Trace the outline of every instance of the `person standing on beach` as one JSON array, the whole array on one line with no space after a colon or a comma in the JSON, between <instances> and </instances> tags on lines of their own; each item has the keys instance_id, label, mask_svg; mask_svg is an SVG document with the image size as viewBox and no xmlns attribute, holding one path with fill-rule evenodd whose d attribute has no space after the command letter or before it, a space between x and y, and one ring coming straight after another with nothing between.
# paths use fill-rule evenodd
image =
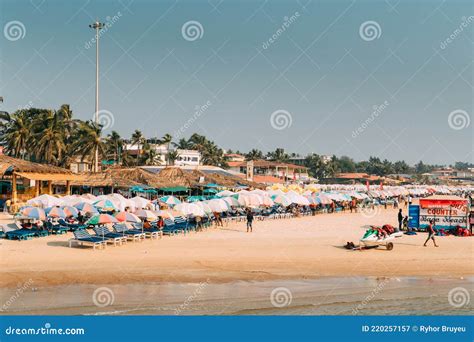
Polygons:
<instances>
[{"instance_id":1,"label":"person standing on beach","mask_svg":"<svg viewBox=\"0 0 474 342\"><path fill-rule=\"evenodd\" d=\"M246 214L247 220L247 232L251 232L253 231L253 227L252 225L254 217L253 212L252 213L251 209L247 209L247 216Z\"/></svg>"},{"instance_id":2,"label":"person standing on beach","mask_svg":"<svg viewBox=\"0 0 474 342\"><path fill-rule=\"evenodd\" d=\"M424 247L427 247L427 242L431 239L432 239L435 247L439 247L438 246L436 243L434 236L435 236L435 232L433 227L434 223L434 220L431 220L428 225L427 230L429 235L424 244Z\"/></svg>"},{"instance_id":3,"label":"person standing on beach","mask_svg":"<svg viewBox=\"0 0 474 342\"><path fill-rule=\"evenodd\" d=\"M399 232L402 228L403 218L402 209L399 209L398 216Z\"/></svg>"}]
</instances>

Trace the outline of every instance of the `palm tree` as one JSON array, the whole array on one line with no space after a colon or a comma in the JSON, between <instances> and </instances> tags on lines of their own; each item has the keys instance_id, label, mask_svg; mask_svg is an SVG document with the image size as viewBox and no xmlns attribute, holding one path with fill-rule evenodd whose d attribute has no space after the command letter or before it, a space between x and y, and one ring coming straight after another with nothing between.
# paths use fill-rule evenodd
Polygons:
<instances>
[{"instance_id":1,"label":"palm tree","mask_svg":"<svg viewBox=\"0 0 474 342\"><path fill-rule=\"evenodd\" d=\"M89 160L94 160L95 151L98 150L100 155L104 155L104 145L101 139L102 126L91 121L86 121L80 123L76 133L77 137L73 145L73 150L75 154L79 154L82 160L89 158ZM99 170L93 170L96 172Z\"/></svg>"},{"instance_id":2,"label":"palm tree","mask_svg":"<svg viewBox=\"0 0 474 342\"><path fill-rule=\"evenodd\" d=\"M35 129L32 138L32 147L37 160L45 162L49 164L59 164L59 162L62 158L65 151L65 127L63 117L57 112L50 110L48 110L45 114L38 118L33 126Z\"/></svg>"},{"instance_id":3,"label":"palm tree","mask_svg":"<svg viewBox=\"0 0 474 342\"><path fill-rule=\"evenodd\" d=\"M141 156L141 150L143 143L145 139L143 133L139 130L135 130L131 137L131 142L132 146L135 145L137 146L138 150L138 154L136 160L136 165L138 165L139 160Z\"/></svg>"},{"instance_id":4,"label":"palm tree","mask_svg":"<svg viewBox=\"0 0 474 342\"><path fill-rule=\"evenodd\" d=\"M263 153L261 150L255 149L253 149L250 151L245 155L247 161L248 160L252 160L263 159Z\"/></svg>"},{"instance_id":5,"label":"palm tree","mask_svg":"<svg viewBox=\"0 0 474 342\"><path fill-rule=\"evenodd\" d=\"M166 133L159 141L161 145L162 144L167 145L167 149L169 152L170 148L170 144L172 143L173 138L170 134Z\"/></svg>"},{"instance_id":6,"label":"palm tree","mask_svg":"<svg viewBox=\"0 0 474 342\"><path fill-rule=\"evenodd\" d=\"M116 131L112 131L112 132L108 134L105 144L105 148L108 155L109 154L113 155L113 158L116 163L120 164L120 159L123 149L124 142L120 135Z\"/></svg>"},{"instance_id":7,"label":"palm tree","mask_svg":"<svg viewBox=\"0 0 474 342\"><path fill-rule=\"evenodd\" d=\"M188 140L184 138L182 138L177 142L179 143L172 143L173 146L178 149L188 150L192 148L193 147L191 142Z\"/></svg>"},{"instance_id":8,"label":"palm tree","mask_svg":"<svg viewBox=\"0 0 474 342\"><path fill-rule=\"evenodd\" d=\"M21 157L23 160L31 137L31 123L28 119L25 111L18 111L10 115L6 114L2 115L2 143L5 143L6 147L7 153L17 158Z\"/></svg>"},{"instance_id":9,"label":"palm tree","mask_svg":"<svg viewBox=\"0 0 474 342\"><path fill-rule=\"evenodd\" d=\"M174 164L176 160L179 156L178 152L175 150L171 151L168 151L167 155L166 156L166 161L168 166L173 165L175 165Z\"/></svg>"}]
</instances>

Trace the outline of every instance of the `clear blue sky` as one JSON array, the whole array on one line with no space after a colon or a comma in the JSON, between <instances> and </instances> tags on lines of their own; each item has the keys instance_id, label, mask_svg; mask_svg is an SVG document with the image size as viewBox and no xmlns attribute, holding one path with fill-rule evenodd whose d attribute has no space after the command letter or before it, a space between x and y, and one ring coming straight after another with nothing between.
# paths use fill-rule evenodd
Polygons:
<instances>
[{"instance_id":1,"label":"clear blue sky","mask_svg":"<svg viewBox=\"0 0 474 342\"><path fill-rule=\"evenodd\" d=\"M432 163L452 163L456 161L473 161L473 132L474 122L473 105L473 70L474 26L474 1L307 1L237 1L233 0L187 1L98 1L2 0L0 9L1 29L1 54L0 95L5 98L1 110L13 111L24 106L57 108L64 103L70 104L76 117L89 120L94 114L95 76L95 47L86 48L95 33L87 26L97 18L102 21L119 17L101 37L101 109L110 111L114 117L114 125L105 131L116 130L126 138L136 128L148 136L160 136L183 128L185 137L197 132L207 136L223 148L246 150L257 148L267 151L281 146L290 152L347 155L361 161L373 155L392 160L404 159L411 163L421 160ZM182 27L187 21L198 21L202 28L202 36L183 38ZM285 128L285 121L271 123L272 113L284 109L291 117L291 125ZM367 21L376 22L375 37L359 28ZM13 21L20 21L20 39L5 28ZM203 113L195 115L195 107L211 103ZM372 114L374 106L389 103L376 115ZM286 20L290 22L283 32L277 33ZM366 128L361 125L370 118Z\"/></svg>"}]
</instances>

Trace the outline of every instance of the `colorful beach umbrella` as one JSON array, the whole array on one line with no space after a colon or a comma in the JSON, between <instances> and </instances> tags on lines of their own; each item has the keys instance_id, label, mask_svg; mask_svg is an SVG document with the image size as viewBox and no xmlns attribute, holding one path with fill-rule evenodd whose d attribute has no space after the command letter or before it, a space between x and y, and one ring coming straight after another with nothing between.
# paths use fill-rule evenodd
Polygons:
<instances>
[{"instance_id":1,"label":"colorful beach umbrella","mask_svg":"<svg viewBox=\"0 0 474 342\"><path fill-rule=\"evenodd\" d=\"M58 207L52 207L48 212L47 216L49 217L56 218L64 218L67 216L63 210L64 209L62 209Z\"/></svg>"},{"instance_id":2,"label":"colorful beach umbrella","mask_svg":"<svg viewBox=\"0 0 474 342\"><path fill-rule=\"evenodd\" d=\"M277 194L278 195L273 195L272 198L274 202L283 206L286 207L292 204L291 200L285 195L281 195Z\"/></svg>"},{"instance_id":3,"label":"colorful beach umbrella","mask_svg":"<svg viewBox=\"0 0 474 342\"><path fill-rule=\"evenodd\" d=\"M167 196L163 196L158 200L169 205L176 205L181 203L181 201L177 198L171 195Z\"/></svg>"},{"instance_id":4,"label":"colorful beach umbrella","mask_svg":"<svg viewBox=\"0 0 474 342\"><path fill-rule=\"evenodd\" d=\"M67 217L70 216L77 217L79 212L80 211L76 208L72 206L65 206L62 208Z\"/></svg>"},{"instance_id":5,"label":"colorful beach umbrella","mask_svg":"<svg viewBox=\"0 0 474 342\"><path fill-rule=\"evenodd\" d=\"M87 221L86 224L91 225L103 224L114 223L118 223L118 220L114 217L110 215L106 214L96 214Z\"/></svg>"},{"instance_id":6,"label":"colorful beach umbrella","mask_svg":"<svg viewBox=\"0 0 474 342\"><path fill-rule=\"evenodd\" d=\"M239 203L237 199L233 197L226 197L221 200L226 201L224 202L228 203L228 205L236 207L240 206L239 205Z\"/></svg>"},{"instance_id":7,"label":"colorful beach umbrella","mask_svg":"<svg viewBox=\"0 0 474 342\"><path fill-rule=\"evenodd\" d=\"M93 203L94 206L99 209L103 211L108 211L117 210L116 206L114 204L111 200L105 199L103 199Z\"/></svg>"},{"instance_id":8,"label":"colorful beach umbrella","mask_svg":"<svg viewBox=\"0 0 474 342\"><path fill-rule=\"evenodd\" d=\"M121 222L126 222L139 223L141 222L140 218L136 215L132 213L124 211L117 213L115 216L116 219Z\"/></svg>"},{"instance_id":9,"label":"colorful beach umbrella","mask_svg":"<svg viewBox=\"0 0 474 342\"><path fill-rule=\"evenodd\" d=\"M46 219L46 215L43 209L36 207L26 207L21 210L21 215L27 217L40 220L44 220Z\"/></svg>"},{"instance_id":10,"label":"colorful beach umbrella","mask_svg":"<svg viewBox=\"0 0 474 342\"><path fill-rule=\"evenodd\" d=\"M135 215L142 219L145 219L149 221L156 221L157 219L157 215L151 211L149 210L140 209L135 212Z\"/></svg>"},{"instance_id":11,"label":"colorful beach umbrella","mask_svg":"<svg viewBox=\"0 0 474 342\"><path fill-rule=\"evenodd\" d=\"M82 202L80 203L75 205L74 207L81 211L84 215L86 213L97 214L98 212L98 210L91 204L86 202Z\"/></svg>"}]
</instances>

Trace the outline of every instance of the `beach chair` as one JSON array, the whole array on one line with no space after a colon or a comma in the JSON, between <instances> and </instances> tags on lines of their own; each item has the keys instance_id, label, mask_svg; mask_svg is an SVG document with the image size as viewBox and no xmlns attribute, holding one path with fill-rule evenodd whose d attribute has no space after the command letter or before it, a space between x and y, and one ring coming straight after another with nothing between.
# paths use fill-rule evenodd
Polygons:
<instances>
[{"instance_id":1,"label":"beach chair","mask_svg":"<svg viewBox=\"0 0 474 342\"><path fill-rule=\"evenodd\" d=\"M59 235L67 233L69 230L69 228L64 226L60 224L53 224L52 222L46 221L45 224L45 228L53 234Z\"/></svg>"},{"instance_id":2,"label":"beach chair","mask_svg":"<svg viewBox=\"0 0 474 342\"><path fill-rule=\"evenodd\" d=\"M97 226L93 228L93 229L97 237L103 237L107 239L107 241L114 243L114 247L118 245L121 245L127 241L127 237L126 237L121 234L109 231L107 227L103 226Z\"/></svg>"},{"instance_id":3,"label":"beach chair","mask_svg":"<svg viewBox=\"0 0 474 342\"><path fill-rule=\"evenodd\" d=\"M61 226L66 227L71 231L73 231L77 229L84 229L88 227L85 225L76 224L72 224L67 222L63 219L59 219L58 222Z\"/></svg>"},{"instance_id":4,"label":"beach chair","mask_svg":"<svg viewBox=\"0 0 474 342\"><path fill-rule=\"evenodd\" d=\"M162 221L164 222L163 233L165 235L173 235L177 234L178 230L175 225L174 221L168 218L166 218Z\"/></svg>"},{"instance_id":5,"label":"beach chair","mask_svg":"<svg viewBox=\"0 0 474 342\"><path fill-rule=\"evenodd\" d=\"M131 240L135 242L136 241L140 241L144 239L145 238L145 234L140 230L134 229L129 229L125 224L121 223L117 224L114 224L113 227L115 232L121 234Z\"/></svg>"},{"instance_id":6,"label":"beach chair","mask_svg":"<svg viewBox=\"0 0 474 342\"><path fill-rule=\"evenodd\" d=\"M164 235L163 234L162 230L157 227L156 225L152 225L152 227L148 229L143 229L143 228L142 224L138 223L133 223L132 226L134 229L135 230L139 230L139 231L144 233L146 238L147 237L154 239L160 238Z\"/></svg>"},{"instance_id":7,"label":"beach chair","mask_svg":"<svg viewBox=\"0 0 474 342\"><path fill-rule=\"evenodd\" d=\"M95 251L96 247L101 248L105 248L106 246L107 240L101 237L93 236L88 233L86 229L78 229L73 232L74 236L74 238L69 240L69 247L72 247L72 243L74 242L81 245L91 245Z\"/></svg>"},{"instance_id":8,"label":"beach chair","mask_svg":"<svg viewBox=\"0 0 474 342\"><path fill-rule=\"evenodd\" d=\"M15 230L9 231L5 234L7 239L12 240L27 240L32 238L35 236L35 232L29 229L23 228L19 229Z\"/></svg>"},{"instance_id":9,"label":"beach chair","mask_svg":"<svg viewBox=\"0 0 474 342\"><path fill-rule=\"evenodd\" d=\"M174 221L175 227L178 231L182 231L185 235L188 231L188 220L184 218L179 216L177 217L176 217Z\"/></svg>"}]
</instances>

